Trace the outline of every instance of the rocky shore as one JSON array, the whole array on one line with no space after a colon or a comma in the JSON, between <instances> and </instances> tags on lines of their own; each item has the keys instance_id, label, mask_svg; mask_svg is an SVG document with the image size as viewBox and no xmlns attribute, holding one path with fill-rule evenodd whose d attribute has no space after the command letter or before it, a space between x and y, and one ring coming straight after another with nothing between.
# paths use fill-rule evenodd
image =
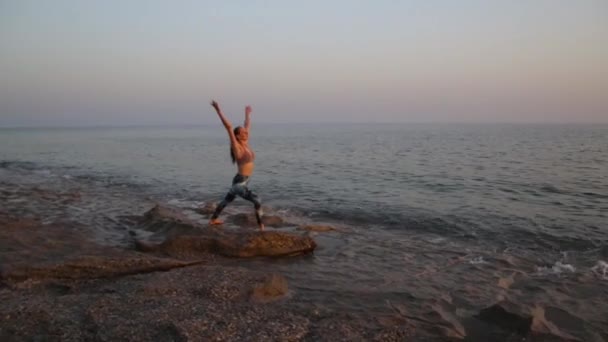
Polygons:
<instances>
[{"instance_id":1,"label":"rocky shore","mask_svg":"<svg viewBox=\"0 0 608 342\"><path fill-rule=\"evenodd\" d=\"M325 234L339 230L332 226L308 224L285 230L256 231L254 217L240 213L227 216L228 228L213 228L192 219L181 210L165 205L157 205L140 215L123 217L119 223L128 230L129 246L110 247L91 240L82 226L68 220L52 220L0 210L0 341L311 341L581 341L580 335L591 341L602 341L607 337L586 332L586 323L574 315L553 307L529 307L503 299L463 319L454 315L459 309L450 297L436 298L424 314L414 314L402 304L387 302L392 311L364 316L333 310L297 291L282 274L246 268L239 262L245 259L292 258L313 258L317 243L310 234ZM29 191L31 201L48 201L60 206L81 200L78 192ZM268 215L268 227L294 226L279 217ZM513 281L505 278L498 285L508 290ZM213 207L198 209L199 214L207 215ZM141 230L151 233L142 237Z\"/></svg>"},{"instance_id":2,"label":"rocky shore","mask_svg":"<svg viewBox=\"0 0 608 342\"><path fill-rule=\"evenodd\" d=\"M233 257L291 257L312 252L317 244L308 236L273 231L235 230L230 232L202 227L169 208L155 207L137 220L135 224L162 227L170 230L164 243L143 242L134 237L132 250L97 245L87 239L70 223L43 224L40 220L19 218L0 211L0 282L0 341L38 340L51 341L117 341L121 340L144 341L197 341L210 340L225 341L375 340L401 340L411 332L406 325L381 329L354 321L346 315L320 311L292 292L286 279L281 274L264 274L236 266L217 265L218 258Z\"/></svg>"}]
</instances>

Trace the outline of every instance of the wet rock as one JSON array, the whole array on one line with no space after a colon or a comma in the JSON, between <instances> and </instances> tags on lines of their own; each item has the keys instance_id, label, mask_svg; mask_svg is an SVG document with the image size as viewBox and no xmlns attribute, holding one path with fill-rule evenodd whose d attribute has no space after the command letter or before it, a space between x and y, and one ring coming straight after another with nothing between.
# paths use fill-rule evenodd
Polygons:
<instances>
[{"instance_id":1,"label":"wet rock","mask_svg":"<svg viewBox=\"0 0 608 342\"><path fill-rule=\"evenodd\" d=\"M27 308L14 312L7 316L2 317L0 329L0 341L61 341L59 337L66 334L66 329L56 324L53 316L53 312L51 308L37 309Z\"/></svg>"},{"instance_id":2,"label":"wet rock","mask_svg":"<svg viewBox=\"0 0 608 342\"><path fill-rule=\"evenodd\" d=\"M287 294L288 290L288 286L287 281L282 275L276 274L270 274L264 281L264 282L254 287L251 292L250 299L255 302L259 302L264 303L272 301L279 299L283 297Z\"/></svg>"},{"instance_id":3,"label":"wet rock","mask_svg":"<svg viewBox=\"0 0 608 342\"><path fill-rule=\"evenodd\" d=\"M281 217L274 215L264 215L263 220L264 224L269 227L277 228L282 227L286 225L288 225Z\"/></svg>"},{"instance_id":4,"label":"wet rock","mask_svg":"<svg viewBox=\"0 0 608 342\"><path fill-rule=\"evenodd\" d=\"M410 341L414 331L414 325L410 323L409 319L400 314L396 315L381 315L375 317L382 328L380 332L375 335L372 340L375 341Z\"/></svg>"},{"instance_id":5,"label":"wet rock","mask_svg":"<svg viewBox=\"0 0 608 342\"><path fill-rule=\"evenodd\" d=\"M303 225L299 227L298 226L298 230L312 231L317 232L324 232L333 231L337 230L333 227L328 225L316 225L312 224L314 225Z\"/></svg>"},{"instance_id":6,"label":"wet rock","mask_svg":"<svg viewBox=\"0 0 608 342\"><path fill-rule=\"evenodd\" d=\"M194 220L188 217L181 209L158 204L141 216L131 225L140 229L153 232L160 237L164 237L168 235L178 235L188 233L194 230L200 230L205 228L205 225Z\"/></svg>"},{"instance_id":7,"label":"wet rock","mask_svg":"<svg viewBox=\"0 0 608 342\"><path fill-rule=\"evenodd\" d=\"M405 325L407 326L397 326L385 329L383 329L373 337L372 341L393 342L397 342L415 340L413 338L415 331L413 327Z\"/></svg>"},{"instance_id":8,"label":"wet rock","mask_svg":"<svg viewBox=\"0 0 608 342\"><path fill-rule=\"evenodd\" d=\"M512 273L511 275L504 277L500 277L498 281L498 287L507 290L512 286L515 281L515 273Z\"/></svg>"},{"instance_id":9,"label":"wet rock","mask_svg":"<svg viewBox=\"0 0 608 342\"><path fill-rule=\"evenodd\" d=\"M453 308L446 303L440 302L430 306L434 310L429 313L430 321L436 322L435 327L439 332L441 334L448 338L463 339L467 336L466 330L456 315L452 312Z\"/></svg>"},{"instance_id":10,"label":"wet rock","mask_svg":"<svg viewBox=\"0 0 608 342\"><path fill-rule=\"evenodd\" d=\"M215 211L217 207L217 204L215 203L206 203L204 206L200 207L195 210L196 212L202 215L212 215Z\"/></svg>"},{"instance_id":11,"label":"wet rock","mask_svg":"<svg viewBox=\"0 0 608 342\"><path fill-rule=\"evenodd\" d=\"M142 221L148 225L152 224L156 228L160 227L167 233L164 242L156 244L135 240L134 243L137 250L147 252L155 252L175 257L198 257L204 254L217 254L232 257L279 256L289 256L312 252L316 247L316 243L312 238L284 232L251 230L229 231L218 229L210 229L191 220L179 210L169 207L157 205L143 215ZM254 214L239 214L231 218L238 223L250 225L253 221L256 226ZM276 216L269 216L264 218L269 226L282 224L283 220Z\"/></svg>"},{"instance_id":12,"label":"wet rock","mask_svg":"<svg viewBox=\"0 0 608 342\"><path fill-rule=\"evenodd\" d=\"M240 227L258 227L257 220L254 214L249 214L241 213L232 216L230 218L234 224ZM287 225L281 217L274 215L263 215L263 221L264 225L268 227L278 228Z\"/></svg>"},{"instance_id":13,"label":"wet rock","mask_svg":"<svg viewBox=\"0 0 608 342\"><path fill-rule=\"evenodd\" d=\"M64 295L69 294L72 288L71 286L59 283L54 282L50 282L45 286L46 290L52 294L59 295Z\"/></svg>"},{"instance_id":14,"label":"wet rock","mask_svg":"<svg viewBox=\"0 0 608 342\"><path fill-rule=\"evenodd\" d=\"M341 314L335 314L331 317L322 319L316 322L307 336L309 341L366 341L370 340L369 336L366 336L368 332L365 328L365 322L362 322L358 319L349 315Z\"/></svg>"},{"instance_id":15,"label":"wet rock","mask_svg":"<svg viewBox=\"0 0 608 342\"><path fill-rule=\"evenodd\" d=\"M579 334L585 331L585 322L580 318L562 309L555 307L550 306L545 308L545 317L548 321L552 322L563 330L570 332L570 333Z\"/></svg>"},{"instance_id":16,"label":"wet rock","mask_svg":"<svg viewBox=\"0 0 608 342\"><path fill-rule=\"evenodd\" d=\"M70 279L74 280L83 279L89 279L108 278L120 276L169 270L175 268L184 267L197 264L199 262L187 262L149 257L117 257L117 258L98 256L87 256L54 264L26 265L0 265L0 282L7 284L14 284L29 280L62 279Z\"/></svg>"},{"instance_id":17,"label":"wet rock","mask_svg":"<svg viewBox=\"0 0 608 342\"><path fill-rule=\"evenodd\" d=\"M576 332L581 332L583 328L578 328L583 324L575 317L562 310L554 308L548 310L539 306L537 306L532 309L532 316L533 318L531 328L532 331L538 334L552 335L568 341L581 341L565 331L557 324L561 324L571 328L576 327ZM556 320L556 322L552 322L547 316L548 316ZM572 318L573 322L567 322Z\"/></svg>"},{"instance_id":18,"label":"wet rock","mask_svg":"<svg viewBox=\"0 0 608 342\"><path fill-rule=\"evenodd\" d=\"M476 317L483 321L500 327L503 329L514 332L521 335L525 335L530 332L533 318L529 315L524 313L511 303L506 301L503 301L481 310Z\"/></svg>"},{"instance_id":19,"label":"wet rock","mask_svg":"<svg viewBox=\"0 0 608 342\"><path fill-rule=\"evenodd\" d=\"M224 256L243 257L268 256L290 256L309 253L313 251L316 247L315 241L310 237L281 232L271 231L258 231L254 232L240 232L229 234L224 233L216 239L216 252Z\"/></svg>"},{"instance_id":20,"label":"wet rock","mask_svg":"<svg viewBox=\"0 0 608 342\"><path fill-rule=\"evenodd\" d=\"M27 229L35 228L41 224L39 220L28 218L19 217L15 216L3 211L0 211L0 224L4 228L0 232L1 233L8 231L17 231ZM12 232L9 234L13 234Z\"/></svg>"},{"instance_id":21,"label":"wet rock","mask_svg":"<svg viewBox=\"0 0 608 342\"><path fill-rule=\"evenodd\" d=\"M203 235L183 235L170 237L162 243L158 245L147 244L142 242L136 242L136 248L141 251L152 252L158 252L173 256L193 255L211 253L232 257L245 257L268 256L272 257L297 255L312 252L316 247L315 241L310 237L281 232L267 231L239 231L235 232L208 232Z\"/></svg>"},{"instance_id":22,"label":"wet rock","mask_svg":"<svg viewBox=\"0 0 608 342\"><path fill-rule=\"evenodd\" d=\"M34 199L41 200L59 202L66 204L76 202L81 200L81 195L78 190L60 191L55 191L38 187L32 187L30 194Z\"/></svg>"},{"instance_id":23,"label":"wet rock","mask_svg":"<svg viewBox=\"0 0 608 342\"><path fill-rule=\"evenodd\" d=\"M64 261L80 257L84 254L89 255L112 255L120 252L119 250L100 246L90 240L90 235L84 234L82 226L68 222L59 224L43 224L40 220L19 218L0 212L0 268L5 269L19 265L43 265L58 264Z\"/></svg>"},{"instance_id":24,"label":"wet rock","mask_svg":"<svg viewBox=\"0 0 608 342\"><path fill-rule=\"evenodd\" d=\"M176 223L198 226L198 224L190 219L179 209L166 206L162 206L158 204L144 214L142 222L170 221Z\"/></svg>"},{"instance_id":25,"label":"wet rock","mask_svg":"<svg viewBox=\"0 0 608 342\"><path fill-rule=\"evenodd\" d=\"M136 250L144 252L161 253L161 254L173 257L197 257L214 252L217 241L210 237L198 235L178 235L180 236L169 237L163 242L159 244L148 243L143 241L135 240L135 246Z\"/></svg>"}]
</instances>

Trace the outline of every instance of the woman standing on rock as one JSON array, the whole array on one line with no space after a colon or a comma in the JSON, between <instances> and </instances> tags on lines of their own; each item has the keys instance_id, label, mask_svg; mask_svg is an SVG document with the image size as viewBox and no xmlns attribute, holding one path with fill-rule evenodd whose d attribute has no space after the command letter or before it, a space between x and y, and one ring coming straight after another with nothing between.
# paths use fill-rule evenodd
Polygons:
<instances>
[{"instance_id":1,"label":"woman standing on rock","mask_svg":"<svg viewBox=\"0 0 608 342\"><path fill-rule=\"evenodd\" d=\"M211 104L215 109L219 117L227 131L230 139L232 162L237 164L238 168L238 172L233 179L231 187L224 199L218 205L209 222L212 226L224 223L218 217L222 211L228 204L234 200L237 195L253 203L255 208L256 217L260 230L264 230L264 225L262 219L261 203L259 197L250 190L247 186L254 169L254 164L255 154L248 144L251 108L250 106L246 106L245 111L245 116L244 127L238 126L233 130L231 124L225 117L216 101L212 101Z\"/></svg>"}]
</instances>

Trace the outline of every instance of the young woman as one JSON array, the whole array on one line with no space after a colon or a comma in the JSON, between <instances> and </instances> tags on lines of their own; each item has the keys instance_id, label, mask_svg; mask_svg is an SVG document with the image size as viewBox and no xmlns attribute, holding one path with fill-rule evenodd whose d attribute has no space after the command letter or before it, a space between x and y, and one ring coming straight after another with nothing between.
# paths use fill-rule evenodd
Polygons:
<instances>
[{"instance_id":1,"label":"young woman","mask_svg":"<svg viewBox=\"0 0 608 342\"><path fill-rule=\"evenodd\" d=\"M234 200L237 195L253 203L255 208L256 217L260 230L264 230L264 225L262 219L261 203L259 197L250 190L247 186L254 169L254 164L255 154L248 144L248 140L250 124L251 107L246 105L245 112L245 116L244 127L238 126L233 130L231 124L225 117L216 101L212 101L211 104L215 109L219 117L227 131L230 139L232 162L237 164L238 172L233 179L231 187L224 199L218 205L209 222L212 226L224 223L218 217L222 211L228 204Z\"/></svg>"}]
</instances>

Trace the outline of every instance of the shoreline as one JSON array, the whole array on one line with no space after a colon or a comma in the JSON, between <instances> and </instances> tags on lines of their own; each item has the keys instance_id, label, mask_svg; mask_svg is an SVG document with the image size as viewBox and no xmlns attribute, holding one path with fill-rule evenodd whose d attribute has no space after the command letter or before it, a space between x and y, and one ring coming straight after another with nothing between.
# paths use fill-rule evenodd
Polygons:
<instances>
[{"instance_id":1,"label":"shoreline","mask_svg":"<svg viewBox=\"0 0 608 342\"><path fill-rule=\"evenodd\" d=\"M368 328L363 329L349 316L320 310L302 300L289 286L282 275L252 271L242 267L223 265L216 260L221 256L201 253L194 262L165 257L161 257L122 248L102 246L87 240L71 225L44 225L38 220L20 218L0 211L0 225L4 226L0 240L2 244L0 300L0 339L8 341L42 338L46 340L147 340L151 341L168 340L178 341L193 340L341 340L345 331L350 331L348 336L369 340L400 340L411 333L408 327ZM341 326L342 331L336 331L335 326Z\"/></svg>"},{"instance_id":2,"label":"shoreline","mask_svg":"<svg viewBox=\"0 0 608 342\"><path fill-rule=\"evenodd\" d=\"M371 288L363 292L322 291L310 296L297 281L269 266L271 261L262 257L250 259L234 258L230 251L251 245L251 239L262 234L247 228L227 228L223 251L217 247L218 235L169 206L158 206L116 222L133 241L111 246L92 240L91 228L71 221L69 215L44 216L42 210L36 217L36 208L48 210L51 203L59 213L88 201L90 193L73 188L51 189L40 185L5 186L1 192L6 200L20 198L30 205L27 210L0 211L0 282L0 318L0 339L5 340L123 340L278 340L311 341L364 340L393 341L413 340L432 341L458 340L475 341L499 340L504 341L552 341L585 340L600 341L606 337L594 332L589 322L548 303L536 306L514 298L530 284L515 268L512 275L499 277L499 298L474 310L464 309L459 297L477 299L483 304L495 291L490 284L468 285L449 293L430 289L436 298L425 298L417 294L421 289L401 289L395 301L378 296L383 310L366 312L326 305L335 296L360 296L360 301L373 302L375 293ZM319 231L295 230L302 236L312 235L321 243L327 242L322 238L338 233L320 224ZM244 214L229 212L226 220L237 227L252 227L251 218ZM428 273L414 274L423 288L425 279L436 281L443 279L441 269L428 268ZM313 256L288 257L290 268L316 261ZM445 268L466 263L461 254L451 257ZM283 228L273 232L283 237L295 232ZM136 247L138 238L148 241L151 248ZM139 232L148 231L149 235L128 235L129 229ZM201 208L199 213L204 215L213 208ZM277 227L281 227L280 217L275 217ZM594 280L583 278L583 285Z\"/></svg>"}]
</instances>

